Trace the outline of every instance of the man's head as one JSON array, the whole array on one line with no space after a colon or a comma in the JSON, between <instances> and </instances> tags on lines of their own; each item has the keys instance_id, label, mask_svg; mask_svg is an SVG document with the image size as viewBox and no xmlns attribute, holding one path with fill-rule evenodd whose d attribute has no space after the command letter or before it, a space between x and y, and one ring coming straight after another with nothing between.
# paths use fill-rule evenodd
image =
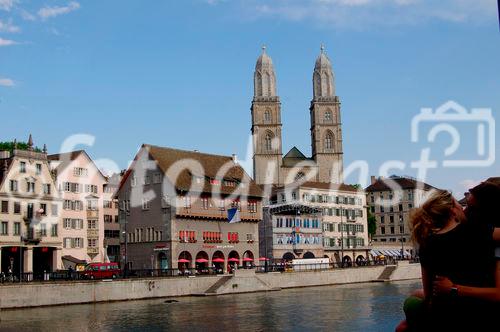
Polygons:
<instances>
[{"instance_id":1,"label":"man's head","mask_svg":"<svg viewBox=\"0 0 500 332\"><path fill-rule=\"evenodd\" d=\"M500 185L488 181L486 181L469 190L470 195L467 196L467 207L466 212L468 219L478 222L491 224L497 227L500 227Z\"/></svg>"}]
</instances>

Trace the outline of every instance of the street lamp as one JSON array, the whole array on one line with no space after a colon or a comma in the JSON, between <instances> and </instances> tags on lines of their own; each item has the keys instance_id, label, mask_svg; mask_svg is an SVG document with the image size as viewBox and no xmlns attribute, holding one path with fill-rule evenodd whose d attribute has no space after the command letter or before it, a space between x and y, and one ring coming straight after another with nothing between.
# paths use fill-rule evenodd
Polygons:
<instances>
[{"instance_id":1,"label":"street lamp","mask_svg":"<svg viewBox=\"0 0 500 332\"><path fill-rule=\"evenodd\" d=\"M404 240L403 242L404 236L403 236L404 231L404 227L403 216L401 215L399 216L400 224L400 232L401 250L401 260L404 260Z\"/></svg>"},{"instance_id":2,"label":"street lamp","mask_svg":"<svg viewBox=\"0 0 500 332\"><path fill-rule=\"evenodd\" d=\"M122 210L123 215L123 219L124 229L122 232L125 241L124 260L124 274L125 278L127 276L128 268L128 260L127 253L128 255L127 249L128 243L127 224L127 220L126 216L127 212L127 205L124 200L123 212Z\"/></svg>"},{"instance_id":3,"label":"street lamp","mask_svg":"<svg viewBox=\"0 0 500 332\"><path fill-rule=\"evenodd\" d=\"M340 215L341 241L341 266L344 267L344 244L343 221L343 215L344 211L342 205L340 205Z\"/></svg>"}]
</instances>

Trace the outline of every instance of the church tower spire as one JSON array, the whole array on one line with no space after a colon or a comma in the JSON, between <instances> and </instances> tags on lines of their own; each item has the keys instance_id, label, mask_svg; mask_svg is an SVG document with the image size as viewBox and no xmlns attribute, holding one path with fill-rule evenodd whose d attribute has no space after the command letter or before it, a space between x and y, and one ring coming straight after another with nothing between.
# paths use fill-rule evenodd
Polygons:
<instances>
[{"instance_id":1,"label":"church tower spire","mask_svg":"<svg viewBox=\"0 0 500 332\"><path fill-rule=\"evenodd\" d=\"M339 97L335 95L334 77L331 62L325 51L324 47L322 44L320 54L316 60L313 75L313 97L310 108L312 156L318 166L318 179L320 182L339 183L343 182L343 164L342 135L340 113L340 102Z\"/></svg>"},{"instance_id":2,"label":"church tower spire","mask_svg":"<svg viewBox=\"0 0 500 332\"><path fill-rule=\"evenodd\" d=\"M262 52L258 59L255 67L254 78L254 97L276 97L276 79L272 59L267 55L266 50L266 46L262 46Z\"/></svg>"},{"instance_id":3,"label":"church tower spire","mask_svg":"<svg viewBox=\"0 0 500 332\"><path fill-rule=\"evenodd\" d=\"M276 91L276 77L272 60L266 52L266 47L263 45L261 54L257 60L254 75L254 95L251 108L252 118L253 153L254 171L254 180L259 184L279 184L281 175L280 171L282 160L281 117L281 104Z\"/></svg>"}]
</instances>

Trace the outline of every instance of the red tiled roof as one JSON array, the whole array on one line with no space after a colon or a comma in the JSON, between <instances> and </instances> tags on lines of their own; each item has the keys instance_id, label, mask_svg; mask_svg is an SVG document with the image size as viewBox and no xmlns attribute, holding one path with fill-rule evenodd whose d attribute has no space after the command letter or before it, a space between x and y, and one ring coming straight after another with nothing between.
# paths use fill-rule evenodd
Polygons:
<instances>
[{"instance_id":1,"label":"red tiled roof","mask_svg":"<svg viewBox=\"0 0 500 332\"><path fill-rule=\"evenodd\" d=\"M391 180L395 182L401 189L412 189L421 188L425 190L437 189L429 184L410 178L402 177L391 177L389 178L381 178L377 179L377 181L366 188L365 191L368 192L388 191L392 190L390 186L390 182L386 180Z\"/></svg>"},{"instance_id":2,"label":"red tiled roof","mask_svg":"<svg viewBox=\"0 0 500 332\"><path fill-rule=\"evenodd\" d=\"M157 164L165 175L172 165L180 160L193 160L200 163L203 169L203 173L193 175L189 169L183 169L177 177L175 185L176 189L180 191L189 191L194 177L198 177L203 180L202 187L202 192L210 193L217 190L222 194L231 194L238 189L238 184L243 183L249 187L244 190L248 189L248 196L257 197L263 197L262 189L255 183L239 164L235 163L231 157L170 148L144 144L142 148L147 149L151 157ZM132 166L127 171L123 177L120 188L131 173ZM216 178L220 175L218 173L224 166L226 171L223 175L222 179ZM231 181L236 184L233 186L225 186L223 180ZM220 184L212 184L213 181L218 181Z\"/></svg>"}]
</instances>

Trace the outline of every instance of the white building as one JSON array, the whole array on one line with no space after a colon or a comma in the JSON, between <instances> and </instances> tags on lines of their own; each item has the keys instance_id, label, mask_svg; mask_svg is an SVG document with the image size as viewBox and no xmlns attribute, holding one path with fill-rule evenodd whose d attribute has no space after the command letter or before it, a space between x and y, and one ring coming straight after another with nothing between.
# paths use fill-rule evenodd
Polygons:
<instances>
[{"instance_id":1,"label":"white building","mask_svg":"<svg viewBox=\"0 0 500 332\"><path fill-rule=\"evenodd\" d=\"M368 234L366 210L366 197L364 193L353 186L344 184L339 185L316 182L306 182L298 186L280 187L273 192L270 203L264 210L264 222L261 227L260 232L261 239L267 239L261 243L260 252L269 258L282 259L328 257L332 263L341 263L341 256L345 262L359 262L369 258Z\"/></svg>"}]
</instances>

